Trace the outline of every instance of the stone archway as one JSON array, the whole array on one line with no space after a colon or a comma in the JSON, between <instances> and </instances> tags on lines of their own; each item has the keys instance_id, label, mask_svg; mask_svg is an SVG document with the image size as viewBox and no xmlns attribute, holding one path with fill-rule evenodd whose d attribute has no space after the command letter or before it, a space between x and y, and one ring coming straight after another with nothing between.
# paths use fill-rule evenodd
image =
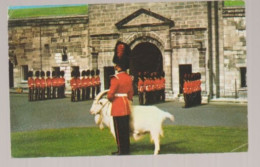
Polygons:
<instances>
[{"instance_id":1,"label":"stone archway","mask_svg":"<svg viewBox=\"0 0 260 167\"><path fill-rule=\"evenodd\" d=\"M130 68L130 73L136 75L139 73L137 72L161 72L163 71L163 67L162 54L161 52L156 45L153 44L148 42L143 42L141 43L140 43L134 47L131 53Z\"/></svg>"},{"instance_id":2,"label":"stone archway","mask_svg":"<svg viewBox=\"0 0 260 167\"><path fill-rule=\"evenodd\" d=\"M151 43L147 42L142 42L137 45L132 49L130 63L130 74L134 76L134 82L133 80L135 94L137 94L138 72L154 72L161 73L163 70L163 60L161 51L159 50L157 46Z\"/></svg>"}]
</instances>

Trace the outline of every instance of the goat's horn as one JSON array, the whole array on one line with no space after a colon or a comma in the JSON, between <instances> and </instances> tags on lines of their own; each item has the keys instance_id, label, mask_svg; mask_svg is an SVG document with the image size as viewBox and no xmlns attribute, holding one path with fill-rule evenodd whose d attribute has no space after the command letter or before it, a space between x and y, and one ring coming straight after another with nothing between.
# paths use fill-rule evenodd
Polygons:
<instances>
[{"instance_id":1,"label":"goat's horn","mask_svg":"<svg viewBox=\"0 0 260 167\"><path fill-rule=\"evenodd\" d=\"M103 95L108 94L106 93L110 90L108 89L109 90L105 90L101 92L96 96L96 100L100 100L101 99Z\"/></svg>"}]
</instances>

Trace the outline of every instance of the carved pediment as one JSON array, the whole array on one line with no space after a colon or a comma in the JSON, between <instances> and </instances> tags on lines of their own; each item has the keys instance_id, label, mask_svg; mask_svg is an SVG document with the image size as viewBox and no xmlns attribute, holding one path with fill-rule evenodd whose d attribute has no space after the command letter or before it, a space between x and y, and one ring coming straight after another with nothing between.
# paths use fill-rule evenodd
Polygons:
<instances>
[{"instance_id":1,"label":"carved pediment","mask_svg":"<svg viewBox=\"0 0 260 167\"><path fill-rule=\"evenodd\" d=\"M174 21L171 20L158 14L142 8L133 13L128 16L115 24L118 29L125 28L135 27L142 26L156 26L167 25L171 27L175 26L174 25Z\"/></svg>"}]
</instances>

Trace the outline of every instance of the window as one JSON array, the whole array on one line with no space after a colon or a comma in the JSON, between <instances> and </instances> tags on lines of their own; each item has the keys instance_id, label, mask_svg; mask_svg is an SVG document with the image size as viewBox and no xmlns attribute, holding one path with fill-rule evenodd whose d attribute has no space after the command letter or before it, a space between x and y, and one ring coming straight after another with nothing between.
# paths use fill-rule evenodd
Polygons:
<instances>
[{"instance_id":1,"label":"window","mask_svg":"<svg viewBox=\"0 0 260 167\"><path fill-rule=\"evenodd\" d=\"M247 87L247 76L246 67L242 67L240 68L241 82L241 88L246 87Z\"/></svg>"},{"instance_id":2,"label":"window","mask_svg":"<svg viewBox=\"0 0 260 167\"><path fill-rule=\"evenodd\" d=\"M22 76L21 77L22 81L27 81L28 79L28 65L22 65L21 68L21 74Z\"/></svg>"},{"instance_id":3,"label":"window","mask_svg":"<svg viewBox=\"0 0 260 167\"><path fill-rule=\"evenodd\" d=\"M62 61L68 61L67 50L67 48L65 47L63 48L62 57Z\"/></svg>"}]
</instances>

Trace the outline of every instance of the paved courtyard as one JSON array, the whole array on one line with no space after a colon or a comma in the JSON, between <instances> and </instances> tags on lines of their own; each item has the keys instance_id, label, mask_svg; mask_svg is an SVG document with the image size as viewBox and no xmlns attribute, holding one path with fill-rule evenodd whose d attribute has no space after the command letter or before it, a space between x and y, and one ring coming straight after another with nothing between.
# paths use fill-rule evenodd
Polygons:
<instances>
[{"instance_id":1,"label":"paved courtyard","mask_svg":"<svg viewBox=\"0 0 260 167\"><path fill-rule=\"evenodd\" d=\"M45 129L51 129L73 127L81 127L96 126L94 122L94 116L90 115L89 110L93 101L71 102L69 97L62 99L47 100L41 101L28 102L27 94L15 94L11 93L10 96L11 128L11 132L26 131ZM247 111L247 104L225 103L214 103L206 104L186 109L182 107L183 103L176 101L172 101L168 102L156 104L156 106L171 113L176 117L174 122L167 120L163 123L167 125L171 124L175 125L198 126L213 126L236 127L240 127L247 128L248 124ZM134 104L137 104L138 99L135 96L134 100Z\"/></svg>"}]
</instances>

